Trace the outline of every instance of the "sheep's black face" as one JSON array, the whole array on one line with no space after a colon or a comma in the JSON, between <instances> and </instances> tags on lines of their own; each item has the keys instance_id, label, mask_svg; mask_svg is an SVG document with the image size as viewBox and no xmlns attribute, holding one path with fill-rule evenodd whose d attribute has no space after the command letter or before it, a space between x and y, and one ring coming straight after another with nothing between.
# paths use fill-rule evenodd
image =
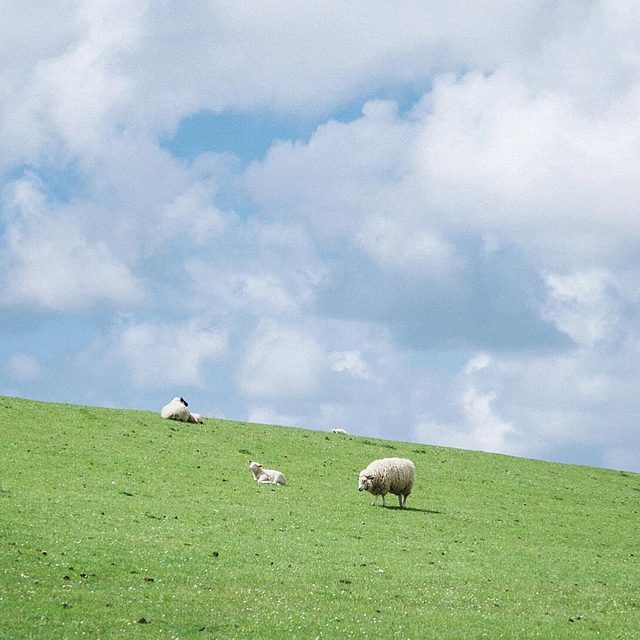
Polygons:
<instances>
[{"instance_id":1,"label":"sheep's black face","mask_svg":"<svg viewBox=\"0 0 640 640\"><path fill-rule=\"evenodd\" d=\"M180 398L180 402L186 407L188 407L188 403L181 397Z\"/></svg>"}]
</instances>

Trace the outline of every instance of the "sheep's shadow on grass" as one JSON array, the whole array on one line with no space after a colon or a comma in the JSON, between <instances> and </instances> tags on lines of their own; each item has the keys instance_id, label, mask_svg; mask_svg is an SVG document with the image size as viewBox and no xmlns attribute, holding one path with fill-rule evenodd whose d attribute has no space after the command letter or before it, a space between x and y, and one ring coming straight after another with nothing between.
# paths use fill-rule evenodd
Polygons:
<instances>
[{"instance_id":1,"label":"sheep's shadow on grass","mask_svg":"<svg viewBox=\"0 0 640 640\"><path fill-rule=\"evenodd\" d=\"M421 513L425 513L435 515L441 515L442 512L434 510L425 509L414 507L406 507L402 508L398 506L389 505L382 507L389 510L407 511L411 511Z\"/></svg>"}]
</instances>

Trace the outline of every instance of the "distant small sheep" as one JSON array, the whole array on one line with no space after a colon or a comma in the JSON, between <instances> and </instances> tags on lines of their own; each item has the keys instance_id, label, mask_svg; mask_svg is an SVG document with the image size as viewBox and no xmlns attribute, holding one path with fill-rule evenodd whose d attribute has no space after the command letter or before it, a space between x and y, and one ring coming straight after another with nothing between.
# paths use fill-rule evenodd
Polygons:
<instances>
[{"instance_id":1,"label":"distant small sheep","mask_svg":"<svg viewBox=\"0 0 640 640\"><path fill-rule=\"evenodd\" d=\"M198 414L191 414L188 409L188 403L181 397L175 397L171 402L163 407L161 411L161 418L183 422L202 423L202 417Z\"/></svg>"},{"instance_id":2,"label":"distant small sheep","mask_svg":"<svg viewBox=\"0 0 640 640\"><path fill-rule=\"evenodd\" d=\"M347 435L348 435L347 431L341 428L336 428L338 429L332 429L332 433L336 434Z\"/></svg>"},{"instance_id":3,"label":"distant small sheep","mask_svg":"<svg viewBox=\"0 0 640 640\"><path fill-rule=\"evenodd\" d=\"M248 468L253 473L255 480L259 483L266 483L282 485L286 484L285 476L280 471L264 469L260 463L252 461Z\"/></svg>"},{"instance_id":4,"label":"distant small sheep","mask_svg":"<svg viewBox=\"0 0 640 640\"><path fill-rule=\"evenodd\" d=\"M411 492L415 479L415 468L412 461L404 458L385 458L371 462L359 475L359 491L366 490L376 497L371 505L375 506L379 495L382 495L382 506L386 507L385 496L388 492L397 495L400 508L406 508L406 499Z\"/></svg>"}]
</instances>

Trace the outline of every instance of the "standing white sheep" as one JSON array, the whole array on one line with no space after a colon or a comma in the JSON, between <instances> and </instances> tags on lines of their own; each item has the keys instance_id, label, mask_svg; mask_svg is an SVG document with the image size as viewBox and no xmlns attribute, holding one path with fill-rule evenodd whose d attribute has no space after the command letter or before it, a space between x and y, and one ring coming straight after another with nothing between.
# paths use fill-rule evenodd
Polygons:
<instances>
[{"instance_id":1,"label":"standing white sheep","mask_svg":"<svg viewBox=\"0 0 640 640\"><path fill-rule=\"evenodd\" d=\"M344 435L348 435L347 431L341 428L335 428L337 429L332 429L332 433L337 434Z\"/></svg>"},{"instance_id":2,"label":"standing white sheep","mask_svg":"<svg viewBox=\"0 0 640 640\"><path fill-rule=\"evenodd\" d=\"M411 492L415 479L415 468L412 461L404 458L385 458L371 462L359 475L359 491L366 490L376 497L371 505L375 506L379 495L382 495L382 507L386 506L385 496L388 492L397 495L400 508L404 508L406 504L406 499Z\"/></svg>"},{"instance_id":3,"label":"standing white sheep","mask_svg":"<svg viewBox=\"0 0 640 640\"><path fill-rule=\"evenodd\" d=\"M282 485L286 485L286 480L284 474L279 471L264 469L260 463L252 461L248 468L253 473L255 480L259 483L266 483Z\"/></svg>"}]
</instances>

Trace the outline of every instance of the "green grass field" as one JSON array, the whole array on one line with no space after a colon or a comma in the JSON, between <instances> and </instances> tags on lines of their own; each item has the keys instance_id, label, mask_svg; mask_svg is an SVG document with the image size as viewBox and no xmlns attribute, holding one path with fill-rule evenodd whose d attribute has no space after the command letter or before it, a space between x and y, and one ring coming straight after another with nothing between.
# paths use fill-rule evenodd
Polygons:
<instances>
[{"instance_id":1,"label":"green grass field","mask_svg":"<svg viewBox=\"0 0 640 640\"><path fill-rule=\"evenodd\" d=\"M636 474L304 430L209 419L202 425L169 422L152 413L54 404L0 397L0 638L249 638L257 634L264 638L639 638L640 630L640 476ZM391 456L410 457L416 465L416 483L406 509L371 507L372 496L357 491L357 473L373 459ZM288 486L257 485L247 467L252 459L286 473Z\"/></svg>"}]
</instances>

